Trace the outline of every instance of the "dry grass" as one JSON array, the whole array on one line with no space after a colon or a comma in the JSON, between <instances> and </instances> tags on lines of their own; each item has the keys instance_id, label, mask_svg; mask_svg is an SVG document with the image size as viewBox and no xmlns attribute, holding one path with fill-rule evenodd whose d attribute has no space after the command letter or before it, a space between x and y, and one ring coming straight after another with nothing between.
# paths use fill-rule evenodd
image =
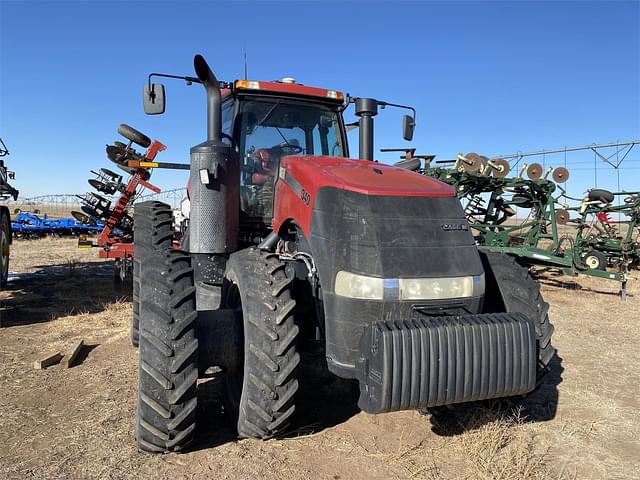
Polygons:
<instances>
[{"instance_id":1,"label":"dry grass","mask_svg":"<svg viewBox=\"0 0 640 480\"><path fill-rule=\"evenodd\" d=\"M66 218L71 217L71 211L80 211L80 205L62 204L30 204L12 203L8 205L12 216L15 216L15 210L19 209L24 212L30 212L34 213L38 211L37 215L42 216L46 213L49 218Z\"/></svg>"},{"instance_id":2,"label":"dry grass","mask_svg":"<svg viewBox=\"0 0 640 480\"><path fill-rule=\"evenodd\" d=\"M0 427L0 470L2 478L153 478L292 479L513 479L640 478L640 410L639 369L640 307L638 281L630 282L627 303L619 302L616 283L581 277L574 279L546 275L540 280L557 330L554 340L561 357L544 386L524 402L487 402L429 413L401 412L372 416L355 410L353 387L337 380L313 377L296 432L287 439L236 441L222 415L216 382L203 382L199 399L199 430L192 450L182 455L145 456L135 450L132 428L135 405L137 353L129 346L130 297L112 289L110 272L102 267L95 250L77 250L74 240L15 241L12 251L12 271L32 273L0 294L0 318L6 328L0 329ZM55 349L65 351L81 337L89 346L80 365L67 370L60 365L41 371L32 370L31 363L39 355Z\"/></svg>"},{"instance_id":3,"label":"dry grass","mask_svg":"<svg viewBox=\"0 0 640 480\"><path fill-rule=\"evenodd\" d=\"M537 479L551 478L551 473L545 463L549 448L536 444L534 435L525 427L525 419L521 410L517 408L508 414L503 414L486 423L483 416L495 416L495 411L479 412L474 412L474 417L469 420L469 432L461 437L457 447L461 452L474 467L474 477L481 479L493 479L497 480L518 478Z\"/></svg>"}]
</instances>

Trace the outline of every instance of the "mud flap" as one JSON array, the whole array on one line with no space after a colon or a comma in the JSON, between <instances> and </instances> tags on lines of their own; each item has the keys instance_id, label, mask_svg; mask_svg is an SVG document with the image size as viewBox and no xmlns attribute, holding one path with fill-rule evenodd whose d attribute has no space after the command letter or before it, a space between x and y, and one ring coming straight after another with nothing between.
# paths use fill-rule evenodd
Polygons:
<instances>
[{"instance_id":1,"label":"mud flap","mask_svg":"<svg viewBox=\"0 0 640 480\"><path fill-rule=\"evenodd\" d=\"M357 367L360 386L359 406L364 412L373 413L412 409L525 394L535 389L537 350L534 324L526 315L501 313L474 315L438 317L423 317L411 320L378 322L365 330L361 343L362 358Z\"/></svg>"}]
</instances>

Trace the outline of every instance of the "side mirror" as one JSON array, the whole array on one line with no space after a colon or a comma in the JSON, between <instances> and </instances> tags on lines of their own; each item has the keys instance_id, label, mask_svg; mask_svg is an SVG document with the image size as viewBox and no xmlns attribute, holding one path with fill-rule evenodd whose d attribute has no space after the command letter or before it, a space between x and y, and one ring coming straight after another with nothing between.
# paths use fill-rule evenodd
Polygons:
<instances>
[{"instance_id":1,"label":"side mirror","mask_svg":"<svg viewBox=\"0 0 640 480\"><path fill-rule=\"evenodd\" d=\"M144 87L143 100L144 110L146 114L150 115L163 114L165 111L165 94L164 85L159 83L154 83L152 84L146 83Z\"/></svg>"},{"instance_id":2,"label":"side mirror","mask_svg":"<svg viewBox=\"0 0 640 480\"><path fill-rule=\"evenodd\" d=\"M403 115L403 138L407 141L412 141L415 127L415 122L414 118L408 115Z\"/></svg>"}]
</instances>

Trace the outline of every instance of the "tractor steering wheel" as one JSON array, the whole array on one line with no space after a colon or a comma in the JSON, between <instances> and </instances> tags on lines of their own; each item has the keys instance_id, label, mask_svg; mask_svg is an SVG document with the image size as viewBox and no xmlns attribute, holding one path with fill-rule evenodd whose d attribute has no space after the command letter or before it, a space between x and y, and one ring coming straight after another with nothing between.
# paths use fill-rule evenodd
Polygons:
<instances>
[{"instance_id":1,"label":"tractor steering wheel","mask_svg":"<svg viewBox=\"0 0 640 480\"><path fill-rule=\"evenodd\" d=\"M284 142L271 148L274 150L279 150L282 152L282 156L299 154L303 152L303 148L297 144L286 142Z\"/></svg>"}]
</instances>

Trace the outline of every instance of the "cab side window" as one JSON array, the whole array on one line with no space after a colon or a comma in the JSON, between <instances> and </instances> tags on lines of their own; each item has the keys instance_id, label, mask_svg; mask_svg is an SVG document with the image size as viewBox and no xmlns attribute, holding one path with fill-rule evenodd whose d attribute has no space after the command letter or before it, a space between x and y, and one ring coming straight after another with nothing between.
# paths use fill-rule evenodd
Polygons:
<instances>
[{"instance_id":1,"label":"cab side window","mask_svg":"<svg viewBox=\"0 0 640 480\"><path fill-rule=\"evenodd\" d=\"M234 135L233 134L233 125L234 101L226 101L222 106L222 132L230 136Z\"/></svg>"}]
</instances>

